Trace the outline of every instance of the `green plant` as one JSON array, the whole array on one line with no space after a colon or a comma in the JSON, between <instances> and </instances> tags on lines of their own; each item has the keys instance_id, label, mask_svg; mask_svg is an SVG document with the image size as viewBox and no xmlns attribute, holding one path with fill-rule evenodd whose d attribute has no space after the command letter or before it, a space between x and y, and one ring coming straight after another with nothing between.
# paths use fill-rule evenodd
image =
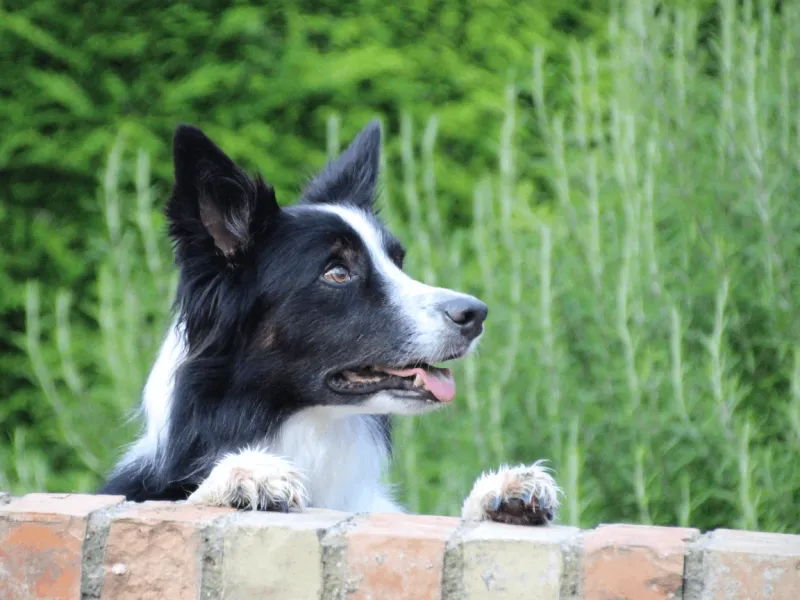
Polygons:
<instances>
[{"instance_id":1,"label":"green plant","mask_svg":"<svg viewBox=\"0 0 800 600\"><path fill-rule=\"evenodd\" d=\"M404 113L399 120L399 162L385 160L384 215L409 248L408 269L418 277L476 294L491 306L481 351L455 368L461 392L454 406L437 414L396 420L397 458L392 476L411 510L454 515L478 472L501 463L550 458L566 496L561 521L582 526L618 521L798 532L800 523L800 351L798 344L798 244L800 176L800 91L792 75L800 47L800 14L785 3L781 10L721 0L719 35L707 46L698 44L701 18L696 8L657 11L655 1L637 0L609 19L608 48L576 43L570 46L569 109L550 101L546 54L534 52L529 93L513 81L507 86L495 169L465 174L441 163L441 120ZM0 457L0 470L14 489L91 489L133 430L120 427L120 416L133 405L164 328L172 273L164 240L152 232L147 184L126 193L126 163L113 151L104 192L108 229L97 243L108 251L95 293L96 308L76 307L85 344L64 344L67 323L65 301L37 317L35 293L29 293L29 339L42 342L26 344L41 386L64 432L59 446L69 469L64 473L49 455L27 452L24 428ZM443 215L440 181L465 176L464 186L473 189L470 226L456 227ZM339 148L339 118L328 118L328 153ZM70 384L71 372L87 373L92 386ZM524 140L539 135L542 143L530 146ZM62 411L48 388L61 394Z\"/></svg>"},{"instance_id":2,"label":"green plant","mask_svg":"<svg viewBox=\"0 0 800 600\"><path fill-rule=\"evenodd\" d=\"M415 272L436 273L439 284L465 288L486 300L491 309L481 353L460 368L462 395L455 410L402 423L398 429L400 456L396 471L412 508L453 514L480 469L499 463L549 457L566 492L562 521L583 526L615 521L796 531L800 528L798 450L798 279L792 266L798 261L800 107L792 67L798 61L798 12L788 6L777 16L762 2L759 15L728 0L720 3L721 31L710 49L697 45L699 18L697 10L656 11L654 1L630 2L610 20L608 54L599 54L589 45L572 45L571 109L553 110L547 98L544 54L536 51L533 62L534 118L549 151L537 167L550 184L555 204L544 203L517 165L533 159L517 141L520 108L510 87L496 174L476 183L472 230L441 239L434 213L427 223L412 220L406 239L422 225L435 242L417 238L409 266ZM422 165L430 178L431 153ZM405 195L415 205L415 191Z\"/></svg>"},{"instance_id":3,"label":"green plant","mask_svg":"<svg viewBox=\"0 0 800 600\"><path fill-rule=\"evenodd\" d=\"M26 287L26 337L23 345L31 364L32 377L41 393L38 408L48 424L40 429L56 434L49 452L28 443L26 427L17 427L12 433L13 444L9 449L0 445L0 486L17 490L57 489L94 491L125 444L132 441L137 429L130 418L168 323L176 277L169 256L167 241L151 207L154 194L148 154L138 150L135 160L123 161L125 141L121 135L114 144L104 174L101 195L106 228L88 241L103 258L99 264L91 301L76 307L71 293L63 288L56 295L53 310L42 306L41 286L33 280Z\"/></svg>"},{"instance_id":4,"label":"green plant","mask_svg":"<svg viewBox=\"0 0 800 600\"><path fill-rule=\"evenodd\" d=\"M388 131L395 132L404 109L419 119L436 111L440 116L439 211L452 227L469 223L470 173L489 168L493 154L490 125L502 113L502 88L507 80L525 81L532 44L545 44L554 51L553 71L564 73L566 40L603 32L606 1L539 0L535 5L513 2L411 2L402 6L373 0L337 2L212 1L96 5L75 0L5 0L0 10L0 237L0 445L22 434L27 455L61 455L63 435L31 379L29 362L24 354L26 280L38 280L42 306L51 307L57 290L67 285L80 319L82 345L100 344L89 308L96 299L96 279L106 257L104 214L97 201L107 154L119 136L151 157L152 176L162 199L171 175L170 138L177 122L200 124L237 160L262 172L276 188L280 202L291 201L304 177L324 160L325 125L331 115L346 114L341 124L349 138L376 111L385 117ZM389 144L390 162L399 158L398 147ZM525 143L537 145L535 131Z\"/></svg>"}]
</instances>

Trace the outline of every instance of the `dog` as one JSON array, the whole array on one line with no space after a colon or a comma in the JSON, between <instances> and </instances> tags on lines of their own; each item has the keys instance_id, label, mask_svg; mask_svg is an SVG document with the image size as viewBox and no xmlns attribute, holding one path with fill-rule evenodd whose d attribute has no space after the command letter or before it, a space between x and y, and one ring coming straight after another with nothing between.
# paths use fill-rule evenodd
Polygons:
<instances>
[{"instance_id":1,"label":"dog","mask_svg":"<svg viewBox=\"0 0 800 600\"><path fill-rule=\"evenodd\" d=\"M280 208L272 187L259 176L251 178L196 126L180 125L173 136L174 186L165 211L179 275L174 318L143 391L144 432L117 463L100 493L124 495L130 501L165 500L267 511L295 511L313 507L352 512L404 512L382 481L392 453L391 415L418 415L441 409L453 400L456 389L450 369L435 365L465 357L477 346L488 311L486 304L469 295L424 284L403 273L404 247L381 221L375 206L381 147L381 124L374 120L306 186L297 204ZM560 490L542 462L482 473L464 502L461 516L468 521L487 520L529 525L547 524L555 518Z\"/></svg>"}]
</instances>

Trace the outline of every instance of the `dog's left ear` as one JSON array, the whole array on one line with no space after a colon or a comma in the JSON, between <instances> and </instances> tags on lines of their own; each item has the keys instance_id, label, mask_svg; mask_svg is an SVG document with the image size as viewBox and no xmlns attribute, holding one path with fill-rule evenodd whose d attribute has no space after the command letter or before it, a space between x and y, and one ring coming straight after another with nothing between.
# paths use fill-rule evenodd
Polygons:
<instances>
[{"instance_id":1,"label":"dog's left ear","mask_svg":"<svg viewBox=\"0 0 800 600\"><path fill-rule=\"evenodd\" d=\"M321 173L311 181L303 193L302 201L309 203L328 203L351 204L363 209L372 209L375 199L379 170L381 146L381 124L377 119L372 121L364 128L339 157L327 164Z\"/></svg>"},{"instance_id":2,"label":"dog's left ear","mask_svg":"<svg viewBox=\"0 0 800 600\"><path fill-rule=\"evenodd\" d=\"M175 185L167 210L171 233L180 250L196 253L209 250L223 256L229 262L236 262L236 258L248 249L259 232L279 209L273 190L260 179L253 180L198 128L182 124L175 132L173 153L175 174Z\"/></svg>"}]
</instances>

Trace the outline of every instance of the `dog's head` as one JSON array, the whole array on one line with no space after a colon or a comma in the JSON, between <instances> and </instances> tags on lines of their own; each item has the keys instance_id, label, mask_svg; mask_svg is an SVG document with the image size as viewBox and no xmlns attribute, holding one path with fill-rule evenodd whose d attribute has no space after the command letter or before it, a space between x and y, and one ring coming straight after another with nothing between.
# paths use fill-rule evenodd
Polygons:
<instances>
[{"instance_id":1,"label":"dog's head","mask_svg":"<svg viewBox=\"0 0 800 600\"><path fill-rule=\"evenodd\" d=\"M272 189L259 178L251 179L203 133L192 126L179 126L174 139L175 186L166 212L181 274L178 299L191 357L199 359L226 392L261 390L271 403L342 406L354 412L412 414L426 412L452 400L456 390L450 370L433 365L462 357L474 348L482 332L488 307L472 296L423 284L403 273L404 248L379 220L374 210L381 142L380 125L375 121L367 126L343 153L310 182L296 205L280 209Z\"/></svg>"}]
</instances>

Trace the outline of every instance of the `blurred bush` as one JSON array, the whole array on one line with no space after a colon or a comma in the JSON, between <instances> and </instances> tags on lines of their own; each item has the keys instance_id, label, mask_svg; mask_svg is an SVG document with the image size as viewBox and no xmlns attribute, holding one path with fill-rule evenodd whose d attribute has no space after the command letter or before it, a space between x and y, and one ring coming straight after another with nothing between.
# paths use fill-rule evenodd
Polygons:
<instances>
[{"instance_id":1,"label":"blurred bush","mask_svg":"<svg viewBox=\"0 0 800 600\"><path fill-rule=\"evenodd\" d=\"M288 202L304 174L314 170L376 112L386 120L389 152L384 167L386 218L409 247L408 270L424 279L476 293L493 308L480 353L456 368L460 394L452 409L422 418L398 418L395 478L410 509L453 515L478 472L499 463L549 457L566 492L562 521L585 526L614 521L795 531L800 527L800 357L797 308L800 211L800 122L795 65L800 64L800 13L788 3L684 2L682 11L652 0L634 0L609 11L600 3L477 4L421 3L400 8L363 2L339 9L303 5L260 7L105 8L33 3L0 15L12 78L4 78L2 219L5 303L3 391L0 415L11 444L0 445L0 486L14 489L92 489L135 428L122 418L134 404L163 331L174 276L157 208L168 191L170 135L176 120L197 121L243 164L261 169Z\"/></svg>"},{"instance_id":2,"label":"blurred bush","mask_svg":"<svg viewBox=\"0 0 800 600\"><path fill-rule=\"evenodd\" d=\"M156 209L163 205L171 173L171 136L177 122L199 124L238 161L260 170L277 189L280 201L290 202L305 178L325 162L328 117L341 114L342 140L351 137L368 119L380 113L390 132L397 132L402 112L421 119L435 112L439 114L439 207L450 224L463 225L469 221L472 175L492 166L506 83L529 84L533 45L552 49L554 70L565 64L566 48L574 36L604 35L604 2L413 2L400 4L363 0L356 2L77 2L73 0L11 1L0 6L0 99L0 398L1 446L12 438L29 449L46 451L46 462L69 483L69 473L86 469L65 444L51 409L32 382L31 368L24 354L24 292L27 279L37 278L43 302L52 305L58 288L68 284L83 329L75 343L80 347L97 345L95 279L118 241L108 239L103 207L107 155L118 142L132 152L140 148L151 156ZM115 177L123 193L134 190L135 173L123 163ZM19 489L19 476L0 465L0 483ZM533 128L524 134L531 148L539 147ZM53 331L55 323L43 321L43 334ZM389 147L390 161L399 158L399 148Z\"/></svg>"}]
</instances>

